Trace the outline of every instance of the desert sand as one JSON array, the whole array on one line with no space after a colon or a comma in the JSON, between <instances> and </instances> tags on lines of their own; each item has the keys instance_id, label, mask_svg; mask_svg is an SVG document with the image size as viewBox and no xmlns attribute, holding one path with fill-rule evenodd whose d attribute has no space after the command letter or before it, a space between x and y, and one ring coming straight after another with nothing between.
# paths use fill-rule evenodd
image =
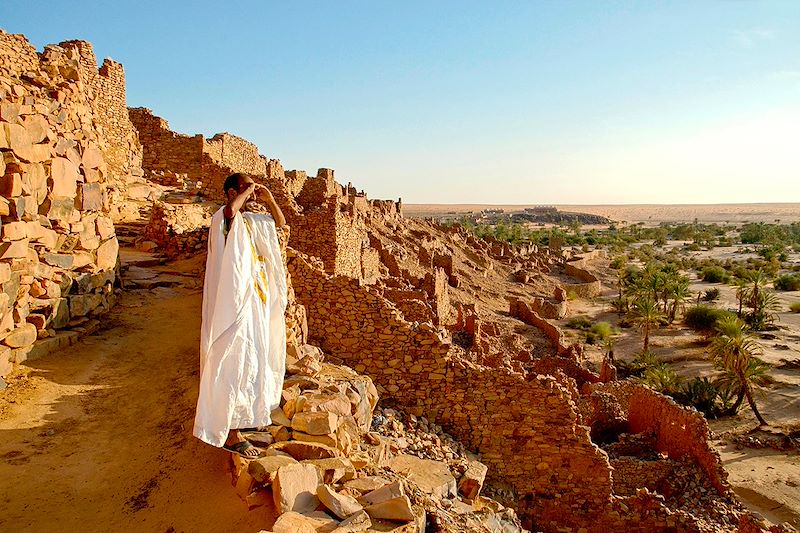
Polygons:
<instances>
[{"instance_id":1,"label":"desert sand","mask_svg":"<svg viewBox=\"0 0 800 533\"><path fill-rule=\"evenodd\" d=\"M671 204L589 205L555 205L559 210L592 214L604 216L614 221L633 223L641 222L653 224L664 222L690 222L696 219L700 222L711 223L776 222L787 223L800 221L800 203L763 203L759 204ZM463 214L488 209L504 209L508 212L536 206L533 204L496 205L480 204L403 204L403 211L406 216L415 217L441 216L447 214Z\"/></svg>"},{"instance_id":2,"label":"desert sand","mask_svg":"<svg viewBox=\"0 0 800 533\"><path fill-rule=\"evenodd\" d=\"M11 481L0 488L0 532L125 531L193 532L258 531L273 521L262 507L249 512L230 485L229 453L203 444L191 435L197 392L201 293L197 289L161 288L125 292L105 322L106 328L71 347L69 352L28 362L9 378L10 386L0 397L0 478ZM190 275L195 266L191 265L182 273Z\"/></svg>"}]
</instances>

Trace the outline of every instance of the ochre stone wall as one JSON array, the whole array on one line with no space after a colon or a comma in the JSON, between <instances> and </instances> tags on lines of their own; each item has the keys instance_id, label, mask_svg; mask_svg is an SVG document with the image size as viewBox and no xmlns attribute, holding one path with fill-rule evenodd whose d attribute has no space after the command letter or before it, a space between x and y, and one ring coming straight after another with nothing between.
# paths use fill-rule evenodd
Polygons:
<instances>
[{"instance_id":1,"label":"ochre stone wall","mask_svg":"<svg viewBox=\"0 0 800 533\"><path fill-rule=\"evenodd\" d=\"M84 79L88 70L97 70L91 48L85 43L72 42L59 46L50 45L39 55L23 36L0 33L0 215L2 219L0 254L0 376L8 372L10 362L20 362L54 348L62 348L72 343L77 335L98 326L93 317L109 309L114 300L118 244L110 214L108 183L114 166L124 167L124 149L116 153L114 144L129 138L122 132L124 125L114 124L116 103L108 103L103 98L120 89L122 71L109 61L93 81ZM117 153L121 159L108 162ZM67 327L72 332L58 332Z\"/></svg>"},{"instance_id":2,"label":"ochre stone wall","mask_svg":"<svg viewBox=\"0 0 800 533\"><path fill-rule=\"evenodd\" d=\"M200 134L189 136L176 133L171 130L167 121L154 115L151 110L144 108L132 108L128 110L130 119L138 132L143 148L142 166L148 178L162 183L161 175L169 179L174 175L180 175L191 183L206 199L224 201L222 186L225 178L235 172L249 173L262 176L268 173L268 161L258 153L257 147L248 141L228 133L220 133L207 140Z\"/></svg>"},{"instance_id":3,"label":"ochre stone wall","mask_svg":"<svg viewBox=\"0 0 800 533\"><path fill-rule=\"evenodd\" d=\"M403 319L400 313L374 289L352 278L324 273L322 262L289 249L288 265L298 300L306 309L310 342L374 379L381 391L405 409L417 415L424 415L441 424L473 450L481 454L481 461L488 465L490 479L511 483L517 494L516 509L538 527L548 531L602 525L597 531L665 531L668 523L683 524L683 531L693 531L689 517L669 518L673 515L651 495L637 495L626 499L612 495L610 466L607 456L590 441L588 428L579 424L576 403L578 394L574 386L550 376L538 375L527 382L522 376L484 367L460 360L451 355L449 342L429 323L413 324Z\"/></svg>"}]
</instances>

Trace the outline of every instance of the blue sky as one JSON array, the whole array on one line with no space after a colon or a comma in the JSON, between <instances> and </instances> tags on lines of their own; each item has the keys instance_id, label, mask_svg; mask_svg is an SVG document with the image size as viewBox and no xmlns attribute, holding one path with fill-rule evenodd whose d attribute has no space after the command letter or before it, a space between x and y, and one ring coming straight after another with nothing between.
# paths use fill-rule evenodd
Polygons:
<instances>
[{"instance_id":1,"label":"blue sky","mask_svg":"<svg viewBox=\"0 0 800 533\"><path fill-rule=\"evenodd\" d=\"M264 155L280 159L287 169L335 168L339 182L351 181L374 198L400 198L409 203L665 203L800 202L800 5L799 1L541 2L190 2L48 2L5 0L0 26L8 32L25 34L35 46L77 38L92 42L100 61L107 55L125 64L129 106L147 106L182 133L231 131L256 143Z\"/></svg>"}]
</instances>

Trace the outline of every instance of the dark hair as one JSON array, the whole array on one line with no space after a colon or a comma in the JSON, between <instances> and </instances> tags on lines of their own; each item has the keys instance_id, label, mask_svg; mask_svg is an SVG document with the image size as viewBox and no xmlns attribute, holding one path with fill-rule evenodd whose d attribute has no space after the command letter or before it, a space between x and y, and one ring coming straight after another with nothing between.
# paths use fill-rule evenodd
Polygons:
<instances>
[{"instance_id":1,"label":"dark hair","mask_svg":"<svg viewBox=\"0 0 800 533\"><path fill-rule=\"evenodd\" d=\"M238 191L240 180L245 175L241 173L234 173L227 177L224 182L223 187L223 192L227 195L228 190L233 189Z\"/></svg>"}]
</instances>

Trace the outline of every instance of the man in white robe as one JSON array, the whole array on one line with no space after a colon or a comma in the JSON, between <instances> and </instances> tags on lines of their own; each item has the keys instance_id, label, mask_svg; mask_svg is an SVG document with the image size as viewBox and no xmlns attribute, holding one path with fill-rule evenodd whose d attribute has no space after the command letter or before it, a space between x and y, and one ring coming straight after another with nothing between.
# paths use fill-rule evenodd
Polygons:
<instances>
[{"instance_id":1,"label":"man in white robe","mask_svg":"<svg viewBox=\"0 0 800 533\"><path fill-rule=\"evenodd\" d=\"M226 205L213 215L208 237L208 250L203 297L200 357L200 387L193 434L208 444L227 449L248 457L258 456L258 450L245 440L238 429L270 425L270 412L279 405L285 369L286 339L284 314L287 303L286 279L276 229L285 225L285 219L270 192L244 174L233 174L225 182ZM241 212L243 205L257 189L269 207L272 215Z\"/></svg>"}]
</instances>

